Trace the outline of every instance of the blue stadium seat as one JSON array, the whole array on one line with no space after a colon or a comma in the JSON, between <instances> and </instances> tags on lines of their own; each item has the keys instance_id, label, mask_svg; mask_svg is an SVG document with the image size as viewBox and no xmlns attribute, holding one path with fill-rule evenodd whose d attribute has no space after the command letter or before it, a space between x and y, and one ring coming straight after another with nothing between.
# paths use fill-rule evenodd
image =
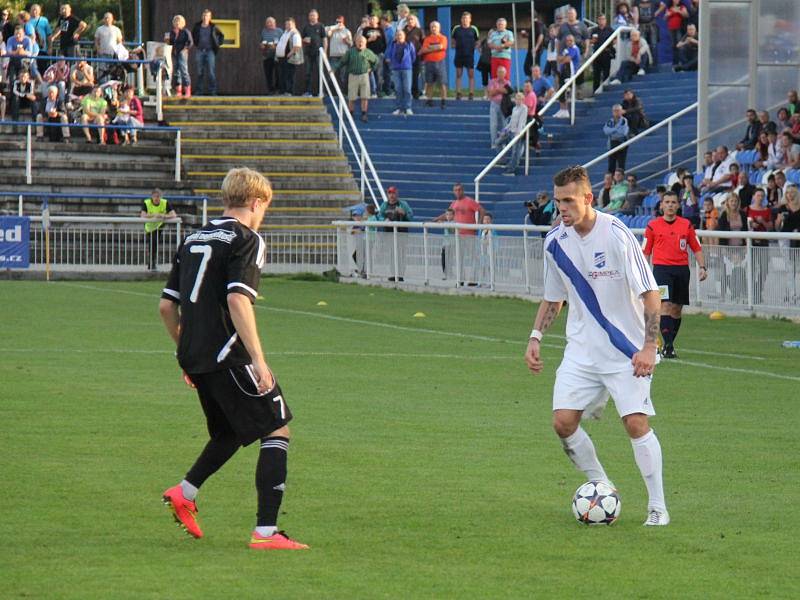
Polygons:
<instances>
[{"instance_id":1,"label":"blue stadium seat","mask_svg":"<svg viewBox=\"0 0 800 600\"><path fill-rule=\"evenodd\" d=\"M642 205L643 208L649 211L653 210L659 201L659 197L657 193L652 193L644 198Z\"/></svg>"},{"instance_id":2,"label":"blue stadium seat","mask_svg":"<svg viewBox=\"0 0 800 600\"><path fill-rule=\"evenodd\" d=\"M800 184L800 169L789 169L785 171L786 178L788 182L795 184Z\"/></svg>"}]
</instances>

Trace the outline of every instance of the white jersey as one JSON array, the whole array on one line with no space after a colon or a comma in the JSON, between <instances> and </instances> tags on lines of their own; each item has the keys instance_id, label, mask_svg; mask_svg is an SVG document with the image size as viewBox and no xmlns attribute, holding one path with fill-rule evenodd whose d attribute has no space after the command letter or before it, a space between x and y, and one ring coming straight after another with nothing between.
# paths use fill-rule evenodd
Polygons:
<instances>
[{"instance_id":1,"label":"white jersey","mask_svg":"<svg viewBox=\"0 0 800 600\"><path fill-rule=\"evenodd\" d=\"M544 244L544 299L549 302L568 301L567 342L564 358L583 368L600 373L611 373L629 370L632 356L644 346L645 332L642 293L659 290L637 240L629 229L615 217L597 211L597 220L589 234L582 238L573 228L562 224L547 234Z\"/></svg>"}]
</instances>

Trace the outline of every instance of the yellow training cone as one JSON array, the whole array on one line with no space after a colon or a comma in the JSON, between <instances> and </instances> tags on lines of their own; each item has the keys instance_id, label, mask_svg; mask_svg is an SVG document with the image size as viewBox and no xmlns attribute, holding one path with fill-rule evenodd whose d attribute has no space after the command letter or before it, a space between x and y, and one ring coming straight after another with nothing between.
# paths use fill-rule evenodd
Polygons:
<instances>
[{"instance_id":1,"label":"yellow training cone","mask_svg":"<svg viewBox=\"0 0 800 600\"><path fill-rule=\"evenodd\" d=\"M257 298L259 300L264 300L264 296L262 295L258 295Z\"/></svg>"},{"instance_id":2,"label":"yellow training cone","mask_svg":"<svg viewBox=\"0 0 800 600\"><path fill-rule=\"evenodd\" d=\"M726 316L723 312L719 311L715 311L710 313L709 318L712 320L723 320Z\"/></svg>"},{"instance_id":3,"label":"yellow training cone","mask_svg":"<svg viewBox=\"0 0 800 600\"><path fill-rule=\"evenodd\" d=\"M415 318L422 318L426 317L426 314L422 312L417 312L412 316Z\"/></svg>"},{"instance_id":4,"label":"yellow training cone","mask_svg":"<svg viewBox=\"0 0 800 600\"><path fill-rule=\"evenodd\" d=\"M328 305L327 302L323 301L319 301L317 304L317 306L326 306Z\"/></svg>"}]
</instances>

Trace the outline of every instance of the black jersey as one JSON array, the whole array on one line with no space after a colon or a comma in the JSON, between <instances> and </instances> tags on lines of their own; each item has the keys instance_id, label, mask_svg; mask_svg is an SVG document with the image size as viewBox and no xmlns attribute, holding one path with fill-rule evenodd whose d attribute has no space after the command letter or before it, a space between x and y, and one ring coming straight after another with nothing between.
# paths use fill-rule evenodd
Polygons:
<instances>
[{"instance_id":1,"label":"black jersey","mask_svg":"<svg viewBox=\"0 0 800 600\"><path fill-rule=\"evenodd\" d=\"M252 363L249 354L237 334L228 308L227 297L230 292L240 293L255 301L262 267L265 261L265 244L257 233L233 218L225 217L212 221L200 230L186 237L176 253L170 275L161 297L179 303L181 308L181 331L177 354L180 365L189 374L211 372Z\"/></svg>"}]
</instances>

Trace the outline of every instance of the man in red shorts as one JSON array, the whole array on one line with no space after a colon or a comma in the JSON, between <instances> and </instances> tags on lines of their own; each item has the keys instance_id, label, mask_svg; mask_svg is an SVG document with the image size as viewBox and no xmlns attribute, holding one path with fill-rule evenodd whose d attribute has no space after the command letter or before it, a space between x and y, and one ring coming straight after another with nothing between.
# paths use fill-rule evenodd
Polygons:
<instances>
[{"instance_id":1,"label":"man in red shorts","mask_svg":"<svg viewBox=\"0 0 800 600\"><path fill-rule=\"evenodd\" d=\"M706 280L707 272L702 247L698 241L693 227L688 219L677 216L680 206L676 192L669 191L664 194L661 202L662 216L650 222L645 231L646 244L644 250L645 257L652 257L653 273L661 294L661 311L660 324L663 341L662 357L667 358L677 358L674 348L674 341L679 331L683 306L689 304L689 289L690 275L688 249L691 248L700 270L699 277L701 281Z\"/></svg>"}]
</instances>

